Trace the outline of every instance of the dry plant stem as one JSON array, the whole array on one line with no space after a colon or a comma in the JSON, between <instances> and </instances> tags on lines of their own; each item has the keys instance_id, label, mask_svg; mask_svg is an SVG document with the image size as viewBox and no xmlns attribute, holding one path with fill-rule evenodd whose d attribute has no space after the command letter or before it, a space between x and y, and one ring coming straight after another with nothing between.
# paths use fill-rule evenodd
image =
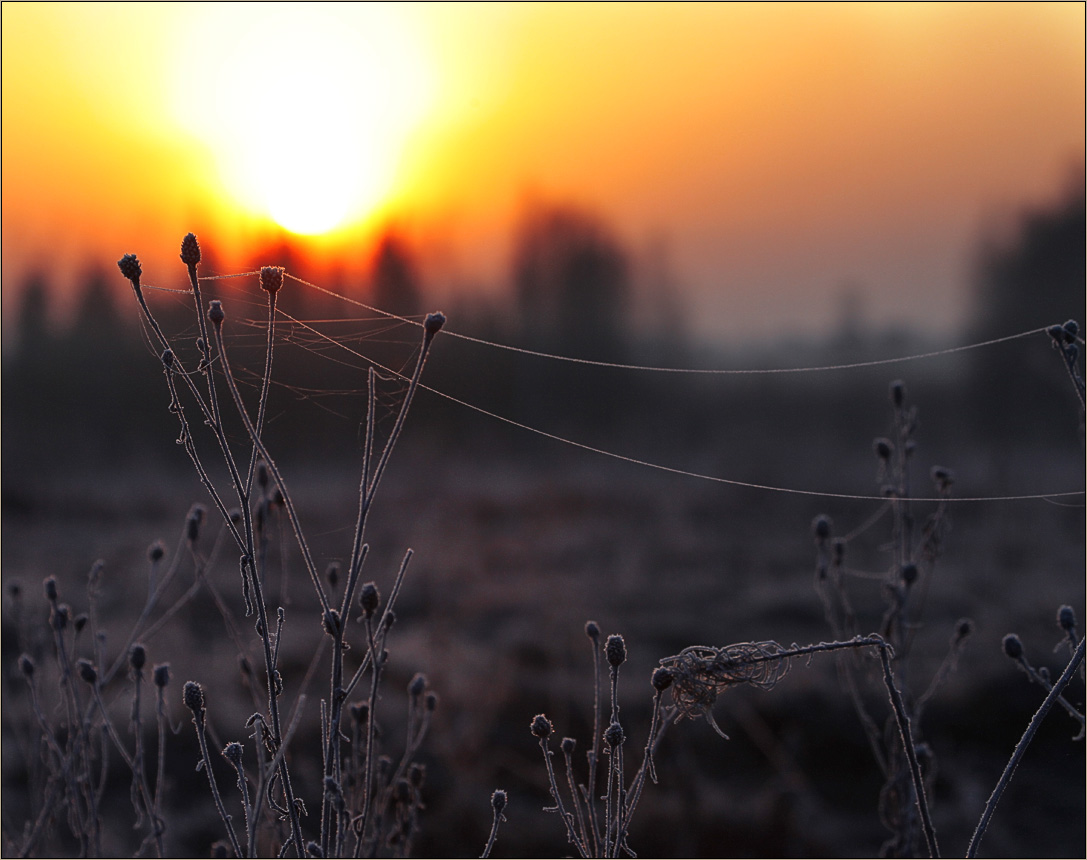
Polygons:
<instances>
[{"instance_id":1,"label":"dry plant stem","mask_svg":"<svg viewBox=\"0 0 1087 860\"><path fill-rule=\"evenodd\" d=\"M1018 764L1042 722L1074 675L1084 659L1084 645L1086 640L1081 640L1073 656L1031 720L1021 739L1017 744L987 803L967 849L966 857L971 858L976 857L977 851L997 805L1008 785Z\"/></svg>"},{"instance_id":2,"label":"dry plant stem","mask_svg":"<svg viewBox=\"0 0 1087 860\"><path fill-rule=\"evenodd\" d=\"M563 749L567 781L575 810L578 829L582 842L587 848L590 844L585 821L582 810L582 806L576 786L573 771L572 751L567 751L564 744Z\"/></svg>"},{"instance_id":3,"label":"dry plant stem","mask_svg":"<svg viewBox=\"0 0 1087 860\"><path fill-rule=\"evenodd\" d=\"M600 696L601 681L600 670L600 651L597 640L593 640L592 648L594 669L594 711L593 744L589 757L589 779L585 801L588 809L592 842L592 851L594 856L600 856L600 844L599 827L596 815L596 777L601 735L600 722L601 709Z\"/></svg>"},{"instance_id":4,"label":"dry plant stem","mask_svg":"<svg viewBox=\"0 0 1087 860\"><path fill-rule=\"evenodd\" d=\"M271 721L273 743L277 748L281 743L282 736L278 704L277 673L276 664L272 654L266 604L260 577L252 566L254 544L251 513L242 483L235 469L231 469L240 500L245 530L245 550L249 565L249 578L258 615L258 630L263 646L268 687L269 714ZM220 321L213 325L215 340L227 385L254 446L261 454L282 495L306 564L324 611L329 611L327 599L302 532L287 489L279 472L260 439L246 411L229 364L223 341ZM305 850L289 773L285 760L281 759L280 776L286 809L291 823L292 839L298 856L304 856Z\"/></svg>"},{"instance_id":5,"label":"dry plant stem","mask_svg":"<svg viewBox=\"0 0 1087 860\"><path fill-rule=\"evenodd\" d=\"M277 291L268 291L268 312L265 363L258 408L256 427L256 434L258 438L262 436L270 387L273 351ZM255 445L251 452L245 487L245 494L247 498L251 497L252 485L257 459L257 449Z\"/></svg>"},{"instance_id":6,"label":"dry plant stem","mask_svg":"<svg viewBox=\"0 0 1087 860\"><path fill-rule=\"evenodd\" d=\"M625 833L629 828L634 812L643 790L647 774L656 783L656 775L653 760L653 755L661 733L658 729L662 728L661 715L663 695L663 690L657 690L654 695L654 699L650 730L647 740L642 764L634 779L625 807L622 820L622 828Z\"/></svg>"},{"instance_id":7,"label":"dry plant stem","mask_svg":"<svg viewBox=\"0 0 1087 860\"><path fill-rule=\"evenodd\" d=\"M233 850L236 857L240 858L244 856L231 822L231 817L227 812L221 798L211 766L211 760L205 735L204 714L194 714L193 721L196 727L198 741L201 752L203 766L209 782L215 805L226 830Z\"/></svg>"},{"instance_id":8,"label":"dry plant stem","mask_svg":"<svg viewBox=\"0 0 1087 860\"><path fill-rule=\"evenodd\" d=\"M217 348L228 388L253 444L260 454L283 497L283 502L300 548L306 568L321 605L322 613L327 613L330 608L327 595L318 573L285 482L274 461L256 432L255 428L246 410L231 370L222 337L221 325L214 325L213 329Z\"/></svg>"},{"instance_id":9,"label":"dry plant stem","mask_svg":"<svg viewBox=\"0 0 1087 860\"><path fill-rule=\"evenodd\" d=\"M1018 659L1018 661L1031 680L1041 686L1049 693L1052 689L1052 684L1044 677L1021 655ZM1079 722L1082 727L1087 725L1087 721L1084 716L1069 702L1062 695L1058 695L1056 701L1059 704L1065 709L1068 714Z\"/></svg>"},{"instance_id":10,"label":"dry plant stem","mask_svg":"<svg viewBox=\"0 0 1087 860\"><path fill-rule=\"evenodd\" d=\"M490 857L492 852L499 828L501 822L504 818L503 814L495 809L493 819L491 830L485 848L480 856L481 860L485 860Z\"/></svg>"},{"instance_id":11,"label":"dry plant stem","mask_svg":"<svg viewBox=\"0 0 1087 860\"><path fill-rule=\"evenodd\" d=\"M368 483L374 424L375 377L372 367L368 373L368 403L366 425L366 440L359 497L359 507L348 575L339 613L341 623L335 632L330 683L328 747L325 756L325 777L334 779L338 784L341 779L341 726L343 707L349 694L343 687L343 635L366 552L363 540L366 522L378 485L401 432L419 382L433 338L430 333L426 332L410 383L393 428L387 440L380 458ZM321 847L327 855L330 832L330 809L326 792L323 804ZM371 659L376 656L371 649Z\"/></svg>"},{"instance_id":12,"label":"dry plant stem","mask_svg":"<svg viewBox=\"0 0 1087 860\"><path fill-rule=\"evenodd\" d=\"M555 800L557 806L546 811L558 811L565 825L569 842L575 846L582 858L588 858L589 854L579 838L574 827L572 814L566 812L558 786L551 760L552 753L548 746L546 737L540 737L539 742L543 754L548 775L551 794Z\"/></svg>"},{"instance_id":13,"label":"dry plant stem","mask_svg":"<svg viewBox=\"0 0 1087 860\"><path fill-rule=\"evenodd\" d=\"M892 671L890 650L886 643L880 643L879 649L884 675L884 679L894 712L911 773L915 796L930 857L936 858L940 857L934 829L929 810L922 776L914 745L909 717L896 684Z\"/></svg>"},{"instance_id":14,"label":"dry plant stem","mask_svg":"<svg viewBox=\"0 0 1087 860\"><path fill-rule=\"evenodd\" d=\"M149 838L153 838L160 857L164 856L162 835L166 824L156 814L156 803L146 779L140 707L141 697L140 693L143 676L142 670L134 668L134 694L132 716L135 749L133 757L133 768L134 778L139 784L139 790L144 800L145 808L149 818L152 832Z\"/></svg>"},{"instance_id":15,"label":"dry plant stem","mask_svg":"<svg viewBox=\"0 0 1087 860\"><path fill-rule=\"evenodd\" d=\"M625 840L622 826L624 799L623 778L623 760L622 756L624 743L621 743L610 750L608 803L610 808L609 826L612 837L611 849L607 856L618 858L620 847Z\"/></svg>"},{"instance_id":16,"label":"dry plant stem","mask_svg":"<svg viewBox=\"0 0 1087 860\"><path fill-rule=\"evenodd\" d=\"M359 822L355 825L358 836L355 847L357 855L365 837L374 790L373 780L375 725L375 711L382 661L376 650L372 616L366 616L365 622L368 646L371 657L371 684L368 702L368 712L362 788L363 792L363 806ZM374 837L376 847L377 833Z\"/></svg>"},{"instance_id":17,"label":"dry plant stem","mask_svg":"<svg viewBox=\"0 0 1087 860\"><path fill-rule=\"evenodd\" d=\"M393 609L404 579L408 566L413 555L413 550L409 548L406 552L386 603L386 607L383 613L380 626L382 630L386 630L389 616ZM366 670L371 664L372 654L369 648L360 665L344 689L344 698L349 698L357 685L361 680Z\"/></svg>"}]
</instances>

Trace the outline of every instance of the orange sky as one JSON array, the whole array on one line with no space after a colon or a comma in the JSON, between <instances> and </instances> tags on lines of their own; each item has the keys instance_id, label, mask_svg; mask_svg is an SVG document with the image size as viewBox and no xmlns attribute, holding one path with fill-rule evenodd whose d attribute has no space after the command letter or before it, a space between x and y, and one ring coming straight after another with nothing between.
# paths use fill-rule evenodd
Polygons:
<instances>
[{"instance_id":1,"label":"orange sky","mask_svg":"<svg viewBox=\"0 0 1087 860\"><path fill-rule=\"evenodd\" d=\"M387 220L403 225L426 253L426 272L435 291L500 287L508 269L513 225L527 199L577 202L604 216L637 258L663 243L695 330L743 337L833 324L844 283L855 284L871 319L950 328L961 320L976 241L995 217L1053 199L1084 160L1084 4L829 4L410 6L207 4L4 4L3 23L3 316L27 271L35 266L66 283L92 259L109 266L125 251L139 252L152 282L177 277L176 245L193 228L229 267L248 242L281 224L299 229L333 229L307 241L348 271L363 264L365 238Z\"/></svg>"}]
</instances>

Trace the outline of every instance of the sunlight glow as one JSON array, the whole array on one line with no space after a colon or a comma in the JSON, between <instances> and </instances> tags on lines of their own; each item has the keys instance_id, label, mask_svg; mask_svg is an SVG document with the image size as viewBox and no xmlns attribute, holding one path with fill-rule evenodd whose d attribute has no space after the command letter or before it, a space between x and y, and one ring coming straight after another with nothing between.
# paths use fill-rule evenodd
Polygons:
<instances>
[{"instance_id":1,"label":"sunlight glow","mask_svg":"<svg viewBox=\"0 0 1087 860\"><path fill-rule=\"evenodd\" d=\"M320 234L368 216L394 192L399 157L403 146L426 113L430 102L431 74L421 50L395 9L348 5L341 7L217 7L195 6L204 13L199 39L206 44L197 56L213 59L194 69L183 58L175 110L182 124L212 148L228 192L250 210L266 215L293 233ZM208 36L218 43L208 51Z\"/></svg>"}]
</instances>

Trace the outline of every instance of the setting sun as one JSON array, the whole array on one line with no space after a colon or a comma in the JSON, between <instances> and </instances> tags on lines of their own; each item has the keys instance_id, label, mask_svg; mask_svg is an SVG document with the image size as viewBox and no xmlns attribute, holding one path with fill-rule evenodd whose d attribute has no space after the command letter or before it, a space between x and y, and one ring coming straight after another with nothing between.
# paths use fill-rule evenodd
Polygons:
<instances>
[{"instance_id":1,"label":"setting sun","mask_svg":"<svg viewBox=\"0 0 1087 860\"><path fill-rule=\"evenodd\" d=\"M328 8L304 17L289 9L271 9L256 17L244 7L201 7L196 23L207 48L197 68L180 56L175 112L180 122L211 150L226 190L250 211L267 216L292 233L319 234L368 217L394 192L399 153L428 108L431 81L424 56L392 9Z\"/></svg>"}]
</instances>

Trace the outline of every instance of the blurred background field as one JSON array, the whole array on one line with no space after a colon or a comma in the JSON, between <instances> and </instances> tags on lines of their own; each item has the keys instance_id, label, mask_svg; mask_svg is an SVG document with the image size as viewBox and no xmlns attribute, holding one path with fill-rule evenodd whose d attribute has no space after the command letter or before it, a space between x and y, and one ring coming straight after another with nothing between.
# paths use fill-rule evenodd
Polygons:
<instances>
[{"instance_id":1,"label":"blurred background field","mask_svg":"<svg viewBox=\"0 0 1087 860\"><path fill-rule=\"evenodd\" d=\"M1082 6L873 6L628 9L621 21L599 7L355 13L233 6L202 23L174 6L4 6L2 498L4 832L18 835L27 819L29 711L14 661L24 649L49 663L41 580L52 574L76 612L87 611L86 575L96 558L106 561L99 610L108 648L122 644L148 593L147 547L158 538L174 553L191 503L209 504L180 445L159 362L114 260L137 251L154 310L190 357L197 334L176 245L190 228L200 234L205 277L286 265L274 376L266 438L290 485L320 566L346 561L356 505L368 365L403 370L418 351L417 328L373 313L358 301L414 320L441 306L451 331L544 352L629 364L741 369L850 364L927 352L1086 319ZM763 640L802 644L831 638L813 582L812 518L825 513L847 535L882 505L702 481L572 447L421 391L374 507L365 575L387 590L406 547L415 551L391 640L390 680L378 715L395 749L407 680L422 670L442 699L423 752L428 771L418 855L477 857L487 839L494 788L511 793L496 855L561 857L570 849L548 805L546 777L528 722L541 710L584 748L590 737L591 663L585 620L624 636L631 656L621 675L624 722L636 750L648 731L651 669L687 645ZM933 358L821 373L697 376L561 363L444 334L435 343L423 384L530 428L638 460L747 483L835 494L880 494L873 439L890 434L889 382L901 378L920 419L912 482L926 496L932 465L955 471L954 496L1014 496L1083 490L1083 409L1045 333ZM887 837L876 810L882 781L829 656L796 668L774 691L730 690L714 709L728 742L699 720L668 729L630 843L643 856L873 856ZM1001 637L1018 632L1033 662L1060 671L1058 605L1085 616L1083 495L1051 499L955 503L916 639L910 684L924 688L961 617L977 624L956 672L927 710L921 729L937 760L933 813L945 853L962 851L1001 769L1044 693L1001 653ZM990 856L1084 856L1084 757L1073 720L1055 710L1020 767L982 848ZM212 727L226 742L255 708L215 603L202 591L147 644L150 660L207 686ZM194 763L199 755L174 685L168 795L170 854L201 856L222 833ZM283 521L268 592L288 610L285 674L292 703L321 638L315 600ZM209 298L222 298L233 365L248 397L260 382L263 300L253 275L205 282ZM315 140L383 129L393 135L365 157L391 184L365 193L336 151L304 148ZM213 514L197 544L243 632L237 565ZM887 518L850 543L848 565L864 572L892 567ZM251 80L218 64L271 35L283 66ZM126 784L116 781L108 803L120 821L110 851L133 852ZM334 33L361 33L374 67L320 65L341 55ZM281 106L276 132L259 136L245 102L271 92ZM856 605L875 630L883 608L879 582L855 581ZM380 383L378 433L388 432L405 387L393 379ZM316 672L299 733L314 735L328 672ZM312 74L330 82L335 107L323 117L307 113ZM320 765L298 741L300 793L316 798ZM129 33L129 51L86 48L86 33ZM358 82L397 79L393 110ZM279 171L255 192L244 154ZM184 559L165 606L193 584L192 560ZM299 169L319 161L340 166L329 178ZM229 85L217 90L201 76L212 66ZM340 222L306 221L343 204Z\"/></svg>"}]
</instances>

